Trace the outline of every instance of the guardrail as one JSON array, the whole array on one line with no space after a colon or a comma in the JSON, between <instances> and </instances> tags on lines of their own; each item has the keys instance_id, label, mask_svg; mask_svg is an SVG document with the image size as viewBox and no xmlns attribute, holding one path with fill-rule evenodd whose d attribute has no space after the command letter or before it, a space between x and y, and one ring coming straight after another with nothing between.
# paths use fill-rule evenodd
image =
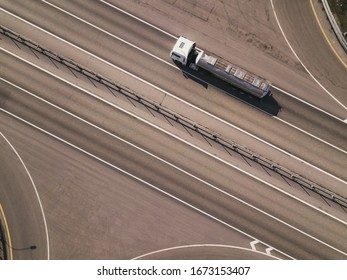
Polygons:
<instances>
[{"instance_id":1,"label":"guardrail","mask_svg":"<svg viewBox=\"0 0 347 280\"><path fill-rule=\"evenodd\" d=\"M7 258L7 250L5 236L3 230L1 217L0 220L0 260L6 260Z\"/></svg>"},{"instance_id":2,"label":"guardrail","mask_svg":"<svg viewBox=\"0 0 347 280\"><path fill-rule=\"evenodd\" d=\"M347 199L310 180L299 174L297 174L262 156L253 152L250 150L195 122L174 112L167 108L129 89L122 85L118 84L103 76L95 73L94 72L71 60L57 54L51 51L3 26L0 26L0 33L1 33L18 42L23 44L36 51L41 53L58 62L98 82L111 89L115 90L128 98L140 103L146 107L161 114L167 118L179 123L183 126L192 130L222 146L226 151L231 150L250 160L259 164L277 173L285 178L294 182L314 192L331 201L333 201L343 207L347 210Z\"/></svg>"},{"instance_id":3,"label":"guardrail","mask_svg":"<svg viewBox=\"0 0 347 280\"><path fill-rule=\"evenodd\" d=\"M328 18L333 29L341 45L347 54L347 42L344 37L338 25L337 24L335 19L331 11L328 3L327 0L322 0L322 3Z\"/></svg>"}]
</instances>

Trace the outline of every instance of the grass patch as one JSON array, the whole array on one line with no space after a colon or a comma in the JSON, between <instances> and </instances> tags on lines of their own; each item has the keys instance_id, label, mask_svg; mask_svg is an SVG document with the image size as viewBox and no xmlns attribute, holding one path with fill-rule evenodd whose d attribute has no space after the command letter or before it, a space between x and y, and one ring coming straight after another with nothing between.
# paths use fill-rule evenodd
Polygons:
<instances>
[{"instance_id":1,"label":"grass patch","mask_svg":"<svg viewBox=\"0 0 347 280\"><path fill-rule=\"evenodd\" d=\"M347 32L347 0L328 0L329 5L331 10L334 15L337 22L342 32L342 33Z\"/></svg>"}]
</instances>

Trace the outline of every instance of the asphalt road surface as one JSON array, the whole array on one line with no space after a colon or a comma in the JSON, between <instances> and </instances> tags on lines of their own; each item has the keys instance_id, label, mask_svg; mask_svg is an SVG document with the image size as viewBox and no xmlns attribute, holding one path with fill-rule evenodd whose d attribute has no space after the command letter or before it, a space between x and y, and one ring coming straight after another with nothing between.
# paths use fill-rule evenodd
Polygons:
<instances>
[{"instance_id":1,"label":"asphalt road surface","mask_svg":"<svg viewBox=\"0 0 347 280\"><path fill-rule=\"evenodd\" d=\"M240 259L347 259L347 209L250 160L235 152L229 152L201 135L117 92L1 34L0 39L0 96L1 168L0 201L3 211L1 219L7 229L8 248L13 259ZM346 127L347 85L346 70L323 37L309 1L237 1L193 4L179 1L52 1L0 1L0 24L61 55L140 94L144 97L261 155L341 196L346 197L347 136ZM169 52L179 34L195 40L198 46L223 57L272 81L272 96L258 101L206 73L178 67L170 59ZM296 58L283 37L278 22L300 61Z\"/></svg>"}]
</instances>

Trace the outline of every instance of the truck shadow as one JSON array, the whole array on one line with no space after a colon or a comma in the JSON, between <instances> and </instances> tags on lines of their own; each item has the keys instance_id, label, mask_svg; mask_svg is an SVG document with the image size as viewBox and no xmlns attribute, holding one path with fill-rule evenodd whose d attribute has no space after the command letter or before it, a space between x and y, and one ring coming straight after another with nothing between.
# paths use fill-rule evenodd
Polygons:
<instances>
[{"instance_id":1,"label":"truck shadow","mask_svg":"<svg viewBox=\"0 0 347 280\"><path fill-rule=\"evenodd\" d=\"M181 69L183 76L187 79L189 79L197 83L203 87L207 90L210 85L224 91L231 96L235 97L269 114L275 116L277 116L281 109L280 106L272 94L268 95L262 99L259 99L243 91L216 77L209 72L201 68L198 69L198 71L192 69L186 66L182 66L181 64L174 61L177 67Z\"/></svg>"}]
</instances>

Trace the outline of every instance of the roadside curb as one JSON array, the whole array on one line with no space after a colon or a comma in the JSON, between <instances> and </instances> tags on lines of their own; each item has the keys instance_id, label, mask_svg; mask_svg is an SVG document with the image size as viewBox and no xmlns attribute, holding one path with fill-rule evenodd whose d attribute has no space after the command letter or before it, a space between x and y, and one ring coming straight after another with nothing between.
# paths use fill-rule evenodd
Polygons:
<instances>
[{"instance_id":1,"label":"roadside curb","mask_svg":"<svg viewBox=\"0 0 347 280\"><path fill-rule=\"evenodd\" d=\"M0 260L7 260L7 249L5 235L3 230L2 221L2 217L0 217Z\"/></svg>"},{"instance_id":2,"label":"roadside curb","mask_svg":"<svg viewBox=\"0 0 347 280\"><path fill-rule=\"evenodd\" d=\"M343 66L347 69L347 49L345 49L339 40L337 35L333 27L326 10L324 6L323 0L310 0L310 4L315 18L323 36L330 47L332 51ZM331 13L329 6L327 7ZM331 16L334 20L332 13ZM342 32L339 30L340 34ZM342 38L344 36L341 34ZM346 45L347 48L347 42Z\"/></svg>"},{"instance_id":3,"label":"roadside curb","mask_svg":"<svg viewBox=\"0 0 347 280\"><path fill-rule=\"evenodd\" d=\"M328 18L331 25L341 45L347 54L347 43L336 21L330 9L330 7L327 0L322 0L322 2L323 6Z\"/></svg>"}]
</instances>

